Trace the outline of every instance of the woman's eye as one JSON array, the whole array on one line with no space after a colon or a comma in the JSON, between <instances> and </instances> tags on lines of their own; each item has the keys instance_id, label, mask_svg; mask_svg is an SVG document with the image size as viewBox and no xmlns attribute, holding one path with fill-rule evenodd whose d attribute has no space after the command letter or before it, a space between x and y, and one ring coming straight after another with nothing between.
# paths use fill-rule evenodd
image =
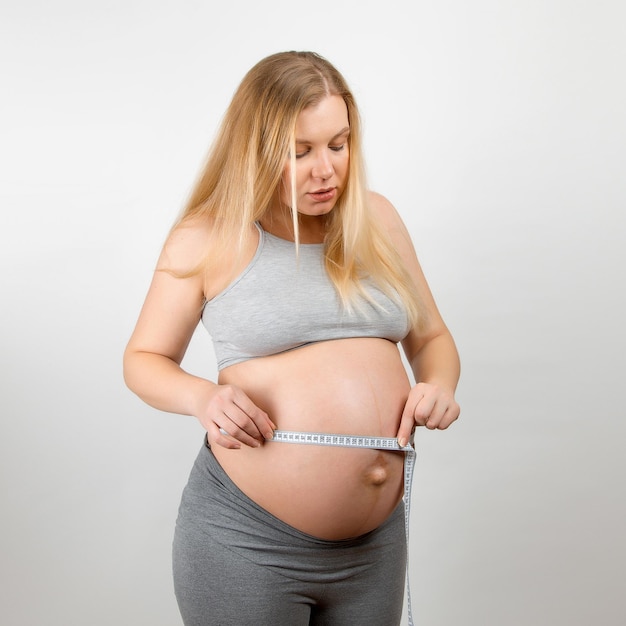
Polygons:
<instances>
[{"instance_id":1,"label":"woman's eye","mask_svg":"<svg viewBox=\"0 0 626 626\"><path fill-rule=\"evenodd\" d=\"M304 148L299 151L296 151L295 156L296 159L300 159L306 156L310 153L311 149L309 148ZM344 143L340 145L330 145L328 148L334 152L340 152L344 150L347 144Z\"/></svg>"}]
</instances>

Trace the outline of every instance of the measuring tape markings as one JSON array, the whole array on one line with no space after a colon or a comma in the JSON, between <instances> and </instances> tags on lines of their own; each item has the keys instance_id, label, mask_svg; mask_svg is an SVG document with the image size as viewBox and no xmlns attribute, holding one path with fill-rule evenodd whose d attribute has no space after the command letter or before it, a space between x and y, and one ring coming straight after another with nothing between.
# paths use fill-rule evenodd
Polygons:
<instances>
[{"instance_id":1,"label":"measuring tape markings","mask_svg":"<svg viewBox=\"0 0 626 626\"><path fill-rule=\"evenodd\" d=\"M412 611L409 577L409 530L411 489L416 455L411 441L404 447L400 446L396 438L359 436L295 431L275 430L272 439L267 442L273 442L344 447L355 448L363 448L401 451L405 453L404 468L404 488L403 499L405 507L405 513L404 520L407 551L406 564L406 583L408 618L408 626L414 626Z\"/></svg>"}]
</instances>

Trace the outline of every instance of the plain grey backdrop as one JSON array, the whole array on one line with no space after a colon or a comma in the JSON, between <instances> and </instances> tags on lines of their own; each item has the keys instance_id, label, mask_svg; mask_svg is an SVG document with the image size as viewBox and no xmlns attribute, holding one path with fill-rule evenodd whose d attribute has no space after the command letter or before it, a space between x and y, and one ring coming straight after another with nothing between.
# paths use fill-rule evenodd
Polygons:
<instances>
[{"instance_id":1,"label":"plain grey backdrop","mask_svg":"<svg viewBox=\"0 0 626 626\"><path fill-rule=\"evenodd\" d=\"M1 622L15 626L179 626L170 573L170 548L179 497L203 434L192 418L161 413L144 405L122 385L121 355L141 306L162 241L186 197L225 108L244 73L263 56L284 49L313 49L332 60L347 77L362 108L371 187L391 198L410 229L427 277L460 349L464 370L458 394L463 416L448 432L420 432L411 524L411 579L417 624L427 626L620 626L626 623L624 588L626 508L624 482L625 267L626 5L617 0L336 1L332 3L172 1L53 2L1 0L0 11L1 356ZM209 338L199 331L184 363L192 372L213 378L215 369Z\"/></svg>"}]
</instances>

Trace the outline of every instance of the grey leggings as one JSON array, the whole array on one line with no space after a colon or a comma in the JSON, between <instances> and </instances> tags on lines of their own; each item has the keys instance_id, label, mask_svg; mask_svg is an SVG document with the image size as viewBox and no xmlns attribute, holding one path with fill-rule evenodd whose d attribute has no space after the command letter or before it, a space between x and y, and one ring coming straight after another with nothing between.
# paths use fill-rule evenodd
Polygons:
<instances>
[{"instance_id":1,"label":"grey leggings","mask_svg":"<svg viewBox=\"0 0 626 626\"><path fill-rule=\"evenodd\" d=\"M335 541L322 540L303 533L276 518L241 492L225 473L209 449L203 445L182 496L173 544L173 569L176 595L185 626L300 626L311 625L354 626L398 626L402 614L406 557L403 504L376 530L354 539Z\"/></svg>"}]
</instances>

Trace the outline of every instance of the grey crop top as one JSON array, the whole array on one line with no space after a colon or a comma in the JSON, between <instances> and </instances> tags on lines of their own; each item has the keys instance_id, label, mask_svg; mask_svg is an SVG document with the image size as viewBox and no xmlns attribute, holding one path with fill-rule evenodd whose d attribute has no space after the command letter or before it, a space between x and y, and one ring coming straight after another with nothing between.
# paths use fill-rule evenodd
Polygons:
<instances>
[{"instance_id":1,"label":"grey crop top","mask_svg":"<svg viewBox=\"0 0 626 626\"><path fill-rule=\"evenodd\" d=\"M323 244L301 244L297 259L293 242L281 239L263 230L258 224L260 236L255 255L247 267L226 289L204 304L202 321L212 338L219 370L249 359L277 354L316 342L343 338L376 337L398 342L408 333L408 320L404 307L386 295L370 280L364 280L364 287L376 306L361 296L351 312L344 308L324 267Z\"/></svg>"}]
</instances>

